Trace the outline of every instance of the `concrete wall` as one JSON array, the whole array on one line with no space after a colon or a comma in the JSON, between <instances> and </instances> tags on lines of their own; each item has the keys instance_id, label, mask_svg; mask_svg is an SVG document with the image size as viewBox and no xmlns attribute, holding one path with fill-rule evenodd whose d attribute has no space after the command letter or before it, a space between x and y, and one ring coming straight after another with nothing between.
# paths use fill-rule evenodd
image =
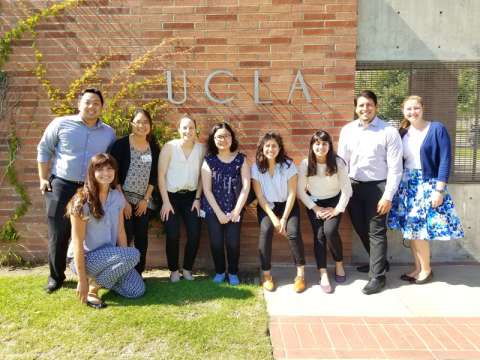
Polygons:
<instances>
[{"instance_id":1,"label":"concrete wall","mask_svg":"<svg viewBox=\"0 0 480 360\"><path fill-rule=\"evenodd\" d=\"M394 60L401 61L424 60L463 61L473 60L477 61L480 57L480 44L477 37L480 32L480 22L478 18L480 11L480 1L475 0L360 0L358 10L358 38L357 61L375 61Z\"/></svg>"},{"instance_id":2,"label":"concrete wall","mask_svg":"<svg viewBox=\"0 0 480 360\"><path fill-rule=\"evenodd\" d=\"M359 0L358 9L357 61L480 61L480 43L477 38L480 31L480 23L477 18L480 13L480 1L472 0L425 0L421 1L411 0ZM480 260L480 218L478 214L478 203L473 199L478 199L480 192L480 184L450 184L449 188L454 200L465 231L465 239L446 242L432 242L432 261L465 261ZM427 104L426 119L449 119L456 118L456 97L455 92L441 94L435 90L441 87L455 89L456 78L446 71L441 71L436 74L431 71L417 71L411 79L411 92L422 96ZM408 263L412 261L409 248L404 248L401 233L389 232L389 257L392 263ZM365 252L358 238L354 235L352 246L352 262L363 262L367 260ZM455 133L455 123L448 122L447 126L452 137Z\"/></svg>"}]
</instances>

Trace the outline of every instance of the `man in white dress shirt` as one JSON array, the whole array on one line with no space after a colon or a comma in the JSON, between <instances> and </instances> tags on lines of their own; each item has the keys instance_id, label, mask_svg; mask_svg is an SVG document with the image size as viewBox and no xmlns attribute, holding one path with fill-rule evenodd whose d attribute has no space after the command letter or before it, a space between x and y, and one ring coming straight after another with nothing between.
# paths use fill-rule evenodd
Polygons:
<instances>
[{"instance_id":1,"label":"man in white dress shirt","mask_svg":"<svg viewBox=\"0 0 480 360\"><path fill-rule=\"evenodd\" d=\"M372 294L381 291L385 286L386 259L387 255L386 218L391 206L392 199L399 185L402 174L402 143L398 131L387 123L376 116L377 112L377 97L372 91L364 90L355 99L355 111L358 118L345 126L341 130L338 148L338 153L346 162L349 168L349 176L352 182L353 195L350 201L349 210L353 226L370 256L369 266L359 267L359 271L365 270L369 271L369 281L362 291L366 294Z\"/></svg>"}]
</instances>

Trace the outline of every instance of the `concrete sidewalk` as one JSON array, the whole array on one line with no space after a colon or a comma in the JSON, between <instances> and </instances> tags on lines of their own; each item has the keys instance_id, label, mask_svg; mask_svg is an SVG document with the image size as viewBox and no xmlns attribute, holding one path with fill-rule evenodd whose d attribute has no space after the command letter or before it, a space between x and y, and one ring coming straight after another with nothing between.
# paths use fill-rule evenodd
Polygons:
<instances>
[{"instance_id":1,"label":"concrete sidewalk","mask_svg":"<svg viewBox=\"0 0 480 360\"><path fill-rule=\"evenodd\" d=\"M324 294L318 283L319 275L315 268L306 269L307 290L301 294L294 293L292 287L295 271L294 267L275 267L272 272L278 286L275 292L265 294L270 320L269 328L276 359L480 359L480 265L434 265L434 281L424 285L409 284L399 279L400 275L409 269L404 266L393 266L387 276L387 288L381 293L367 296L360 292L367 281L367 275L359 273L353 268L347 268L347 283L335 284L331 275L331 282L335 287L334 294Z\"/></svg>"}]
</instances>

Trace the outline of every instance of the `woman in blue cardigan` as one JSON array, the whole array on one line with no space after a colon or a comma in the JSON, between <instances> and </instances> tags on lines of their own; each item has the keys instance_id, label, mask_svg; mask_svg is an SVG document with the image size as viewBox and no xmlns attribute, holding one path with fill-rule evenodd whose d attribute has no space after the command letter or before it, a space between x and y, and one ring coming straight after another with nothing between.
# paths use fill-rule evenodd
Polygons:
<instances>
[{"instance_id":1,"label":"woman in blue cardigan","mask_svg":"<svg viewBox=\"0 0 480 360\"><path fill-rule=\"evenodd\" d=\"M411 249L414 260L414 269L410 272L402 275L401 279L410 283L423 284L430 282L433 278L433 273L430 266L430 241L438 240L442 241L462 238L464 234L460 221L455 211L453 201L447 190L447 185L451 162L451 147L449 134L442 123L423 120L423 99L418 96L408 96L402 104L404 119L399 127L403 145L404 169L403 177L396 195L393 200L388 222L389 228L401 230L405 239L410 241Z\"/></svg>"}]
</instances>

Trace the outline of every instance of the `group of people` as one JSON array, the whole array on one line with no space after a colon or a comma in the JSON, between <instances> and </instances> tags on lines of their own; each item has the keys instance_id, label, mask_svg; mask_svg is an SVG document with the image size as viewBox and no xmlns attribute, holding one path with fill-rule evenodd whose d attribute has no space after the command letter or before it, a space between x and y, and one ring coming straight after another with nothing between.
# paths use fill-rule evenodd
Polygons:
<instances>
[{"instance_id":1,"label":"group of people","mask_svg":"<svg viewBox=\"0 0 480 360\"><path fill-rule=\"evenodd\" d=\"M400 278L411 283L422 284L432 280L429 240L447 240L463 237L461 225L446 187L451 159L449 135L442 123L423 120L423 100L417 96L408 96L403 105L404 120L399 131L377 117L377 97L372 91L362 91L355 99L356 119L341 129L337 154L330 134L322 129L311 136L307 157L297 167L287 154L281 135L269 131L260 138L252 165L248 163L246 155L239 151L239 143L232 127L223 121L211 127L206 145L198 142L196 120L184 115L177 124L179 138L166 143L161 150L152 135L152 119L147 111L140 109L133 114L130 134L117 140L113 129L100 120L103 98L100 90L88 88L80 95L77 114L54 119L47 127L38 146L38 165L41 190L45 197L48 222L50 276L45 290L49 293L61 287L65 278L66 259L70 257L72 270L78 277L77 293L82 302L98 309L106 305L97 294L100 287L111 289L123 296L133 298L143 295L145 287L141 274L145 270L149 218L156 205L152 196L158 190L161 199L160 218L165 223L167 259L171 282L194 279L192 273L200 239L201 217L207 225L215 271L213 282L220 283L226 281L233 286L240 284L238 275L241 240L240 233L245 205L253 191L256 198L259 235L258 248L264 289L271 292L276 288L271 272L272 242L274 233L287 239L296 268L293 289L299 293L305 290L305 252L300 227L300 207L296 197L305 205L313 234L314 253L320 276L319 285L326 294L333 291L327 269L327 246L335 263L335 283L346 282L339 225L343 211L348 209L355 230L370 256L370 263L356 269L369 273L369 281L362 291L366 294L378 293L385 285L385 273L388 269L386 232L388 227L401 230L410 243L415 267ZM182 221L186 231L183 265L179 266L179 240Z\"/></svg>"}]
</instances>

